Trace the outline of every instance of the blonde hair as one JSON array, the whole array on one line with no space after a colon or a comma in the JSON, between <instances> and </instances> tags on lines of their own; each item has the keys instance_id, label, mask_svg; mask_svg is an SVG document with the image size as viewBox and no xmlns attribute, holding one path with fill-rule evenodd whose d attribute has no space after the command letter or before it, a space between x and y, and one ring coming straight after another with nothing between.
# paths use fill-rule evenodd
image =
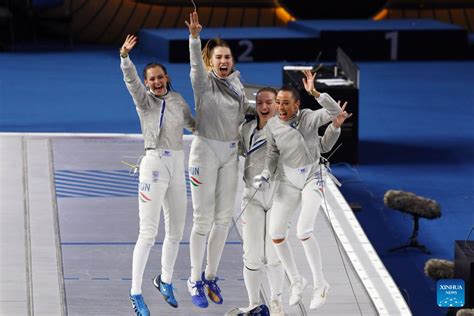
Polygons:
<instances>
[{"instance_id":1,"label":"blonde hair","mask_svg":"<svg viewBox=\"0 0 474 316\"><path fill-rule=\"evenodd\" d=\"M212 69L211 63L212 55L214 48L219 47L228 47L231 52L232 59L233 59L232 52L228 43L225 41L219 38L215 38L207 41L207 42L202 50L202 55L204 63L208 71Z\"/></svg>"}]
</instances>

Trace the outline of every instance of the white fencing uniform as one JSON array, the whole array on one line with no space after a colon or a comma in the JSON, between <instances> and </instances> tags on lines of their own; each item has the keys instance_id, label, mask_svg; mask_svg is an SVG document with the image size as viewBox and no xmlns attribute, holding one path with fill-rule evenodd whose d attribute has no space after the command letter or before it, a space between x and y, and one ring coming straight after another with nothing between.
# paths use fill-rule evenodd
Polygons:
<instances>
[{"instance_id":1,"label":"white fencing uniform","mask_svg":"<svg viewBox=\"0 0 474 316\"><path fill-rule=\"evenodd\" d=\"M279 188L275 197L273 207L273 213L270 225L270 234L273 239L285 239L288 221L301 202L301 210L297 224L297 237L301 239L312 271L315 285L324 282L318 245L312 233L316 217L322 201L321 187L323 179L319 165L320 153L329 151L334 145L340 134L340 128L336 128L330 123L323 137L318 136L318 128L334 119L341 110L340 106L328 95L323 92L317 100L324 108L315 111L304 109L298 112L296 116L288 121L283 121L276 117L270 119L266 126L267 134L267 147L266 170L274 170L278 163L282 165L282 174ZM292 282L301 279L287 240L275 244L276 250Z\"/></svg>"},{"instance_id":2,"label":"white fencing uniform","mask_svg":"<svg viewBox=\"0 0 474 316\"><path fill-rule=\"evenodd\" d=\"M134 101L140 120L146 152L140 164L139 185L139 212L140 226L138 239L133 252L132 277L132 284L131 295L140 294L143 275L151 247L154 245L159 225L161 209L163 206L165 225L165 239L163 244L161 261L162 265L161 280L166 283L171 283L175 263L184 229L186 209L186 194L184 170L183 135L183 127L194 129L195 123L188 106L180 94L170 91L165 95L158 97L146 89L140 80L135 67L128 57L121 59L121 67L126 85Z\"/></svg>"},{"instance_id":3,"label":"white fencing uniform","mask_svg":"<svg viewBox=\"0 0 474 316\"><path fill-rule=\"evenodd\" d=\"M233 72L225 79L218 78L212 71L207 71L202 58L200 38L189 37L191 72L191 81L195 98L197 131L191 146L189 162L189 173L193 205L193 226L190 239L191 281L195 282L201 279L202 263L207 241L207 263L205 271L206 278L210 279L216 276L232 217L237 185L238 163L238 130L240 122L243 121L244 115L249 109L249 103L245 95L243 86L240 81L238 71Z\"/></svg>"},{"instance_id":4,"label":"white fencing uniform","mask_svg":"<svg viewBox=\"0 0 474 316\"><path fill-rule=\"evenodd\" d=\"M270 221L272 210L273 197L278 187L279 180L271 181L269 190L259 190L256 194L252 184L253 178L262 172L264 168L266 149L266 139L265 128L261 130L257 129L258 123L257 118L242 125L240 136L241 136L240 145L241 153L245 158L244 177L245 185L242 202L242 208L246 207L241 219L243 233L244 263L244 278L249 298L249 306L260 305L260 287L262 280L262 270L266 269L266 273L270 286L271 296L271 300L281 301L281 295L283 287L284 273L280 260L277 255L269 234Z\"/></svg>"}]
</instances>

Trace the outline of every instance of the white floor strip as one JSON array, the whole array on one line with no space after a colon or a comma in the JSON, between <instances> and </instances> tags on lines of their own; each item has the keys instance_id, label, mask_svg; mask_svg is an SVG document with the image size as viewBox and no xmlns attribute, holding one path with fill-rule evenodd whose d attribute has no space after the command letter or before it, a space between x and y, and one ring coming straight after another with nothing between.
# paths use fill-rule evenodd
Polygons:
<instances>
[{"instance_id":1,"label":"white floor strip","mask_svg":"<svg viewBox=\"0 0 474 316\"><path fill-rule=\"evenodd\" d=\"M325 214L328 218L336 233L340 242L366 289L377 310L380 315L411 315L410 310L394 281L388 272L374 249L353 213L350 207L332 180L328 178L326 196L328 200L328 206L329 210L325 210Z\"/></svg>"}]
</instances>

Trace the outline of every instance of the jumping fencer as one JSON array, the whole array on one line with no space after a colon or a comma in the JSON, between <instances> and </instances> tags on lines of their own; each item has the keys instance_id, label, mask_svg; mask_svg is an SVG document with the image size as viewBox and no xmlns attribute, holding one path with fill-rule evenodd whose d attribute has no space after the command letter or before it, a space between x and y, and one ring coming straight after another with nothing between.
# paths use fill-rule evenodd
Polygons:
<instances>
[{"instance_id":1,"label":"jumping fencer","mask_svg":"<svg viewBox=\"0 0 474 316\"><path fill-rule=\"evenodd\" d=\"M253 186L253 178L263 172L266 153L266 138L265 127L268 120L274 116L276 107L276 99L277 91L270 87L263 87L256 93L256 106L257 116L241 125L239 146L240 154L245 158L244 167L244 177L245 186L242 201L242 214L241 219L244 254L243 258L244 262L243 272L245 284L249 299L249 306L244 308L237 308L230 311L228 315L243 313L251 315L262 313L262 309L267 308L261 306L260 291L264 275L266 275L270 286L270 315L275 316L284 315L281 299L284 279L284 271L281 262L276 253L269 234L269 227L272 210L273 197L278 187L279 181L276 179L272 181L268 190L256 190Z\"/></svg>"},{"instance_id":2,"label":"jumping fencer","mask_svg":"<svg viewBox=\"0 0 474 316\"><path fill-rule=\"evenodd\" d=\"M340 134L340 127L346 118L352 116L345 111L346 102L342 107L327 94L318 92L314 86L315 74L305 70L305 77L303 81L306 91L315 98L323 108L318 110L300 109L300 97L298 91L290 86L284 87L278 92L276 101L278 110L277 116L269 120L266 127L267 151L264 170L254 178L254 187L262 189L269 188L274 179L276 166L282 169L280 183L274 199L270 224L270 235L275 246L276 251L291 281L290 296L289 302L291 306L295 305L301 300L303 291L307 285L307 280L300 275L287 239L287 229L291 216L301 203L301 212L298 218L296 230L297 236L301 241L313 276L313 292L310 308L315 309L322 306L326 302L327 294L330 288L323 275L321 256L318 243L313 233L314 225L323 197L324 169L320 165L320 154L329 151L334 145ZM318 136L318 128L332 120L322 138Z\"/></svg>"},{"instance_id":3,"label":"jumping fencer","mask_svg":"<svg viewBox=\"0 0 474 316\"><path fill-rule=\"evenodd\" d=\"M190 31L189 43L191 71L190 75L194 96L196 112L197 132L190 149L189 170L193 207L193 224L190 239L191 276L188 280L188 289L196 306L203 308L209 307L204 291L206 287L209 299L217 304L222 304L223 300L218 283L217 272L226 240L233 213L237 184L238 162L238 130L246 112L252 109L245 95L238 71L234 71L234 61L229 45L221 39L209 40L201 53L201 41L199 35L202 29L197 12L193 12L186 24ZM202 265L207 242L207 264L203 273Z\"/></svg>"},{"instance_id":4,"label":"jumping fencer","mask_svg":"<svg viewBox=\"0 0 474 316\"><path fill-rule=\"evenodd\" d=\"M150 314L142 295L142 279L151 248L154 244L159 225L161 209L163 207L165 226L165 238L163 243L161 261L161 274L154 278L153 283L161 293L168 304L176 308L178 304L174 296L172 282L173 271L184 229L186 210L186 195L183 146L183 128L194 129L196 124L187 104L181 95L171 90L171 82L164 65L153 63L147 65L143 71L144 79L144 85L140 80L135 67L129 57L129 53L137 43L137 36L128 35L120 50L121 66L126 86L133 99L140 121L144 139L145 155L142 159L139 166L139 191L138 195L139 211L139 236L133 251L132 274L132 285L130 293L130 298L136 315L145 316Z\"/></svg>"}]
</instances>

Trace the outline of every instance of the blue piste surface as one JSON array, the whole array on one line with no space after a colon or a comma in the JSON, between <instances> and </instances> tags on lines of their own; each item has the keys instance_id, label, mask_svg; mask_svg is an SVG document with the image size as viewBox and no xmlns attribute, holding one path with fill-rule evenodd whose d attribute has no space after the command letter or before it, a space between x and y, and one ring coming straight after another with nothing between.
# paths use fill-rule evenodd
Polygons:
<instances>
[{"instance_id":1,"label":"blue piste surface","mask_svg":"<svg viewBox=\"0 0 474 316\"><path fill-rule=\"evenodd\" d=\"M474 116L474 91L471 78L474 71L474 61L446 62L412 62L358 63L361 70L361 83L359 107L360 138L360 164L355 166L339 164L332 167L343 183L342 191L348 201L361 204L362 210L357 216L367 234L407 300L414 315L443 315L446 311L436 305L436 283L423 275L423 265L428 258L453 259L453 241L466 238L474 222L474 133L471 126ZM140 133L140 127L134 106L123 82L117 49L46 53L0 53L0 132L49 132ZM421 220L419 239L433 252L427 256L414 249L390 254L387 249L406 243L411 233L412 219L408 215L386 208L383 204L383 195L387 189L401 189L434 199L440 203L443 215L436 221ZM281 86L283 63L243 63L236 66L241 71L243 82ZM182 94L193 108L193 96L189 79L189 64L166 64L175 89ZM131 56L140 73L146 63L158 60L132 52Z\"/></svg>"}]
</instances>

